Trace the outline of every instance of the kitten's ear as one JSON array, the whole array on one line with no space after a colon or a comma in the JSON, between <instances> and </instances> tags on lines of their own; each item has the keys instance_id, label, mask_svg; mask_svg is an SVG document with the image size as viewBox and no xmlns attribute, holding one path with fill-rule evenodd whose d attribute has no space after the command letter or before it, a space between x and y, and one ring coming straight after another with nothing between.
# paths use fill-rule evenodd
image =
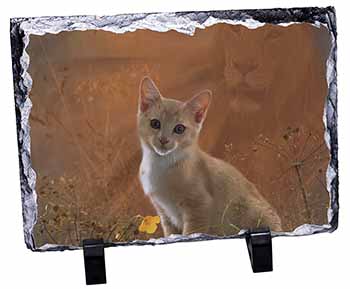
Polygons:
<instances>
[{"instance_id":1,"label":"kitten's ear","mask_svg":"<svg viewBox=\"0 0 350 289\"><path fill-rule=\"evenodd\" d=\"M185 109L190 111L193 115L196 123L200 123L203 122L206 116L207 111L211 101L212 92L209 90L203 90L190 99L189 101L185 103Z\"/></svg>"},{"instance_id":2,"label":"kitten's ear","mask_svg":"<svg viewBox=\"0 0 350 289\"><path fill-rule=\"evenodd\" d=\"M157 102L161 100L161 96L159 91L155 84L151 78L147 76L145 76L141 81L139 89L139 109L141 112L145 112L153 105L157 103Z\"/></svg>"}]
</instances>

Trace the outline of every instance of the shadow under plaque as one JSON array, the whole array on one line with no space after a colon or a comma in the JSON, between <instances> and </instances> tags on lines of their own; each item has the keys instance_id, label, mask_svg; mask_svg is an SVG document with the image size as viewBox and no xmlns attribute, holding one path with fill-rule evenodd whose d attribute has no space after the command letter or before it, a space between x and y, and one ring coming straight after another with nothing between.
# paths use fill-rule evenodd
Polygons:
<instances>
[{"instance_id":1,"label":"shadow under plaque","mask_svg":"<svg viewBox=\"0 0 350 289\"><path fill-rule=\"evenodd\" d=\"M248 228L270 227L274 235L304 235L334 230L337 226L338 202L336 77L335 63L336 57L335 13L333 8L314 8L138 14L97 17L91 16L16 18L11 20L11 35L25 240L31 250L73 249L80 247L84 239L101 238L112 245L145 244L163 244L172 242L242 237Z\"/></svg>"}]
</instances>

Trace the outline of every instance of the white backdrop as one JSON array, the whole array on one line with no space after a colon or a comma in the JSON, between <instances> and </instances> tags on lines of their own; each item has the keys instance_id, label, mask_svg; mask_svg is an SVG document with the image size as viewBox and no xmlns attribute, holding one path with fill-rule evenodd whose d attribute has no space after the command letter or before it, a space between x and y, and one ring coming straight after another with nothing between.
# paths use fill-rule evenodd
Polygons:
<instances>
[{"instance_id":1,"label":"white backdrop","mask_svg":"<svg viewBox=\"0 0 350 289\"><path fill-rule=\"evenodd\" d=\"M349 33L349 12L345 1L316 1L312 0L306 1L277 1L226 1L222 0L180 1L145 1L139 0L117 1L89 1L85 0L33 1L17 0L2 4L0 22L0 83L0 162L1 197L0 206L1 235L0 240L0 288L15 288L19 286L30 288L85 288L85 282L82 251L34 253L25 248L22 227L22 218L14 106L12 80L9 23L9 17L60 15L79 15L86 14L109 15L121 13L229 9L288 7L335 5L338 21L339 145L340 187L340 216L339 229L331 234L323 234L306 237L277 238L273 239L274 273L252 274L244 240L211 241L196 243L188 243L151 247L122 247L106 249L107 285L99 285L108 288L188 288L236 288L240 287L257 288L328 288L346 288L349 278L348 260L350 256L349 251L350 198L347 190L350 186L350 135L348 126L350 122L350 90L349 68L350 60Z\"/></svg>"}]
</instances>

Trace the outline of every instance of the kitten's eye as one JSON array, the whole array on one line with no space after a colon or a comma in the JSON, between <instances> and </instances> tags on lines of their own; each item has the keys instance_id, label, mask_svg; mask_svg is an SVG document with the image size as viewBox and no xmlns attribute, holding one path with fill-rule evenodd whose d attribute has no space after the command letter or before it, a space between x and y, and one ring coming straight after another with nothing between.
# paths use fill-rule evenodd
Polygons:
<instances>
[{"instance_id":1,"label":"kitten's eye","mask_svg":"<svg viewBox=\"0 0 350 289\"><path fill-rule=\"evenodd\" d=\"M179 124L175 126L174 131L176 134L183 134L186 128L184 125L180 124Z\"/></svg>"},{"instance_id":2,"label":"kitten's eye","mask_svg":"<svg viewBox=\"0 0 350 289\"><path fill-rule=\"evenodd\" d=\"M160 129L161 125L160 121L157 119L152 119L150 122L150 126L154 129Z\"/></svg>"}]
</instances>

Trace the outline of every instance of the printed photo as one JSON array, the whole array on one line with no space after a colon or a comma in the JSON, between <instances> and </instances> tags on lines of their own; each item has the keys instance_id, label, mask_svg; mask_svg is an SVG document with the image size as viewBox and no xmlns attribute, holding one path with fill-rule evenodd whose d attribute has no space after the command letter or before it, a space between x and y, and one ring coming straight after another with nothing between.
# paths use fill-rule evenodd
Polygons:
<instances>
[{"instance_id":1,"label":"printed photo","mask_svg":"<svg viewBox=\"0 0 350 289\"><path fill-rule=\"evenodd\" d=\"M36 175L35 189L38 207L37 221L34 228L35 245L39 247L48 244L79 246L84 239L99 238L115 243L203 234L220 237L236 235L247 229L267 227L274 232L291 232L305 224L328 224L327 214L330 204L330 196L327 187L327 169L331 157L325 141L325 103L328 92L326 64L332 42L329 32L325 27L304 23L285 25L266 24L253 29L241 24L218 23L202 29L197 29L192 36L173 30L163 32L141 29L120 34L101 30L67 31L56 34L31 35L27 50L30 60L28 71L33 81L29 96L32 104L29 120L30 125L31 163Z\"/></svg>"}]
</instances>

